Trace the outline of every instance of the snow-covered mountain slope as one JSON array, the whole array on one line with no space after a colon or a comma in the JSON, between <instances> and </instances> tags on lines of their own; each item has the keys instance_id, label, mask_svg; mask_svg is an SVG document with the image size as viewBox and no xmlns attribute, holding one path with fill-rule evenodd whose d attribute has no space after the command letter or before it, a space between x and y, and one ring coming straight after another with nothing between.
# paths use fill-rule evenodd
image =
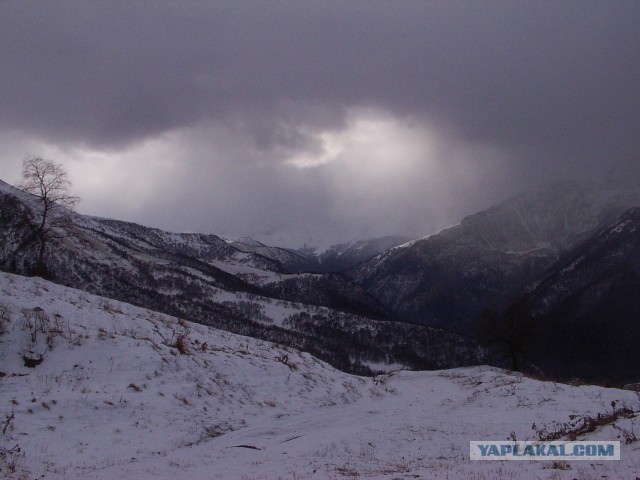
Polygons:
<instances>
[{"instance_id":1,"label":"snow-covered mountain slope","mask_svg":"<svg viewBox=\"0 0 640 480\"><path fill-rule=\"evenodd\" d=\"M640 189L637 185L617 186L595 183L582 183L570 181L558 181L517 196L493 207L465 218L460 225L442 232L441 236L462 244L489 250L511 253L529 253L539 250L551 249L557 252L576 244L598 228L616 221L622 212L629 207L640 203Z\"/></svg>"},{"instance_id":2,"label":"snow-covered mountain slope","mask_svg":"<svg viewBox=\"0 0 640 480\"><path fill-rule=\"evenodd\" d=\"M257 254L274 261L279 264L289 272L294 273L311 272L315 271L316 260L311 256L304 254L306 253L284 248L274 247L265 245L251 238L245 238L229 243L238 250L244 252Z\"/></svg>"},{"instance_id":3,"label":"snow-covered mountain slope","mask_svg":"<svg viewBox=\"0 0 640 480\"><path fill-rule=\"evenodd\" d=\"M479 313L483 308L500 306L511 296L553 264L563 252L579 244L601 227L615 222L624 210L640 203L640 188L635 185L626 187L568 182L557 182L528 193L520 195L489 209L466 218L460 224L401 248L394 248L351 270L347 273L402 319L409 320L468 333L472 332Z\"/></svg>"},{"instance_id":4,"label":"snow-covered mountain slope","mask_svg":"<svg viewBox=\"0 0 640 480\"><path fill-rule=\"evenodd\" d=\"M603 282L603 276L612 280L628 275L640 277L640 207L633 207L624 213L619 221L602 229L563 257L543 280L536 282L532 289L531 295L536 298L539 304L536 313L545 313L559 304L566 303L568 296L575 296L576 292L583 292L584 301L592 305L598 302L614 288L607 282ZM589 305L582 305L581 310L586 311ZM597 290L593 289L597 284Z\"/></svg>"},{"instance_id":5,"label":"snow-covered mountain slope","mask_svg":"<svg viewBox=\"0 0 640 480\"><path fill-rule=\"evenodd\" d=\"M557 374L574 375L590 378L602 378L640 381L640 352L637 347L640 343L640 207L635 207L624 213L618 222L601 230L565 255L548 270L543 277L528 287L528 298L537 328L531 332L531 355L535 354L535 363Z\"/></svg>"},{"instance_id":6,"label":"snow-covered mountain slope","mask_svg":"<svg viewBox=\"0 0 640 480\"><path fill-rule=\"evenodd\" d=\"M347 375L306 354L247 337L238 336L40 280L1 273L0 281L3 327L0 342L0 461L4 478L91 479L309 479L370 478L571 479L632 478L640 469L640 444L632 434L638 431L639 396L634 392L590 386L571 386L532 380L506 371L484 367L428 372L401 372L370 378ZM612 418L578 440L621 440L622 461L594 462L470 462L469 440L539 439L539 432L569 430L583 418ZM42 363L32 368L25 367L23 357L32 358L42 355Z\"/></svg>"},{"instance_id":7,"label":"snow-covered mountain slope","mask_svg":"<svg viewBox=\"0 0 640 480\"><path fill-rule=\"evenodd\" d=\"M318 261L317 269L320 271L341 271L359 264L393 248L406 243L412 239L399 236L387 236L385 237L354 241L342 244L335 245L324 251L316 254Z\"/></svg>"},{"instance_id":8,"label":"snow-covered mountain slope","mask_svg":"<svg viewBox=\"0 0 640 480\"><path fill-rule=\"evenodd\" d=\"M305 248L294 250L267 246L252 239L242 239L231 244L242 251L256 253L276 261L282 265L289 271L295 273L309 272L322 273L340 272L372 258L392 248L408 242L409 238L398 236L388 236L384 237L360 240L334 245L324 250L320 250L313 248Z\"/></svg>"},{"instance_id":9,"label":"snow-covered mountain slope","mask_svg":"<svg viewBox=\"0 0 640 480\"><path fill-rule=\"evenodd\" d=\"M276 256L267 257L249 248L242 250L236 245L214 235L172 233L125 222L84 216L65 210L67 222L59 230L59 238L51 239L46 259L48 269L56 282L230 331L279 342L308 351L342 369L362 373L367 371L367 364L385 365L399 363L416 368L439 368L473 364L484 359L483 354L472 342L440 330L394 322L388 312L360 286L339 274L293 274L286 271ZM30 195L5 185L0 193L0 268L15 273L28 273L35 263L37 244L28 242L32 233L26 220L35 206ZM265 247L271 253L288 253L284 250Z\"/></svg>"}]
</instances>

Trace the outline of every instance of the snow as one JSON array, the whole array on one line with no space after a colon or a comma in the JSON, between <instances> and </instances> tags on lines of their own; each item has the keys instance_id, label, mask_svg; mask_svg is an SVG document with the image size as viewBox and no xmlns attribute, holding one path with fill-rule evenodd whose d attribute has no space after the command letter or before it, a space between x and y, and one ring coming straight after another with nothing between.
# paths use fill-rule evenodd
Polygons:
<instances>
[{"instance_id":1,"label":"snow","mask_svg":"<svg viewBox=\"0 0 640 480\"><path fill-rule=\"evenodd\" d=\"M0 181L0 191L7 193L13 193L15 189L16 188L7 183L1 180Z\"/></svg>"},{"instance_id":2,"label":"snow","mask_svg":"<svg viewBox=\"0 0 640 480\"><path fill-rule=\"evenodd\" d=\"M569 421L571 415L591 415L610 412L612 400L639 411L640 397L634 392L590 386L572 386L529 379L518 374L484 366L435 372L396 372L368 379L342 373L309 355L250 338L238 336L37 279L0 273L0 303L8 307L10 322L0 340L0 422L0 446L6 451L18 445L24 455L5 454L5 463L11 462L16 472L2 471L7 478L88 479L335 479L355 477L382 479L416 478L487 479L510 478L570 479L633 478L640 470L640 442L623 444L621 462L568 462L569 470L554 469L552 462L473 462L468 459L470 440L534 439L533 423L541 427ZM601 428L581 440L618 440L623 430L640 432L637 416ZM24 367L21 356L44 354L44 361L35 368ZM185 340L187 355L173 346L181 335ZM29 329L39 314L44 319L40 328Z\"/></svg>"},{"instance_id":3,"label":"snow","mask_svg":"<svg viewBox=\"0 0 640 480\"><path fill-rule=\"evenodd\" d=\"M9 184L1 180L0 181L0 192L12 195L16 197L22 201L30 205L36 204L36 200L35 196Z\"/></svg>"},{"instance_id":4,"label":"snow","mask_svg":"<svg viewBox=\"0 0 640 480\"><path fill-rule=\"evenodd\" d=\"M259 285L281 281L284 275L274 272L257 268L251 265L231 263L233 261L242 261L251 258L249 254L245 254L244 258L239 256L241 251L228 261L210 260L208 263L214 267L243 279L249 283Z\"/></svg>"},{"instance_id":5,"label":"snow","mask_svg":"<svg viewBox=\"0 0 640 480\"><path fill-rule=\"evenodd\" d=\"M623 232L624 230L631 222L630 220L625 220L627 221L622 221L617 225L613 228L611 229L610 234L614 234Z\"/></svg>"}]
</instances>

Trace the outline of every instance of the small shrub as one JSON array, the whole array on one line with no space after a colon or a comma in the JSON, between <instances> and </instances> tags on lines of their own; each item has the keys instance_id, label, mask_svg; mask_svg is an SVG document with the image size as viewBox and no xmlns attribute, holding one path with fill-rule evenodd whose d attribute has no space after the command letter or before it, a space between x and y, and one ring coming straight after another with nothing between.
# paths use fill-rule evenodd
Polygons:
<instances>
[{"instance_id":1,"label":"small shrub","mask_svg":"<svg viewBox=\"0 0 640 480\"><path fill-rule=\"evenodd\" d=\"M98 333L97 338L100 340L104 340L108 338L115 338L114 336L105 329L102 327L101 326L98 330Z\"/></svg>"},{"instance_id":2,"label":"small shrub","mask_svg":"<svg viewBox=\"0 0 640 480\"><path fill-rule=\"evenodd\" d=\"M3 303L0 303L0 335L4 334L8 331L8 327L10 322L10 312L8 306Z\"/></svg>"},{"instance_id":3,"label":"small shrub","mask_svg":"<svg viewBox=\"0 0 640 480\"><path fill-rule=\"evenodd\" d=\"M537 434L540 441L553 441L567 438L574 442L579 437L593 432L598 428L602 426L614 424L620 418L634 418L635 412L630 408L625 406L617 409L615 407L611 413L599 414L596 417L571 415L569 422L561 423L555 423L551 429L545 426L538 428L534 423L532 428Z\"/></svg>"},{"instance_id":4,"label":"small shrub","mask_svg":"<svg viewBox=\"0 0 640 480\"><path fill-rule=\"evenodd\" d=\"M571 468L570 464L566 461L554 461L551 466L550 468L552 469L559 470L564 470L562 471L570 470Z\"/></svg>"},{"instance_id":5,"label":"small shrub","mask_svg":"<svg viewBox=\"0 0 640 480\"><path fill-rule=\"evenodd\" d=\"M184 355L189 354L189 352L187 346L187 337L188 333L183 333L177 337L174 347L179 351L179 353Z\"/></svg>"},{"instance_id":6,"label":"small shrub","mask_svg":"<svg viewBox=\"0 0 640 480\"><path fill-rule=\"evenodd\" d=\"M276 360L281 363L282 363L288 367L289 367L291 371L295 371L298 369L298 365L293 362L289 361L289 356L285 353L284 353L280 356L276 357Z\"/></svg>"},{"instance_id":7,"label":"small shrub","mask_svg":"<svg viewBox=\"0 0 640 480\"><path fill-rule=\"evenodd\" d=\"M188 338L190 331L187 322L183 320L179 320L179 324L182 328L182 332L178 333L175 329L172 329L172 335L170 340L163 336L163 344L169 347L177 349L180 354L186 355L190 354L188 347ZM174 351L170 352L175 355Z\"/></svg>"},{"instance_id":8,"label":"small shrub","mask_svg":"<svg viewBox=\"0 0 640 480\"><path fill-rule=\"evenodd\" d=\"M24 364L25 367L30 368L34 368L41 364L42 363L44 359L43 355L40 354L33 356L29 354L26 354L22 356L22 357Z\"/></svg>"},{"instance_id":9,"label":"small shrub","mask_svg":"<svg viewBox=\"0 0 640 480\"><path fill-rule=\"evenodd\" d=\"M11 448L0 447L0 473L5 473L12 476L22 470L22 466L24 459L24 452L22 452L20 448L17 444Z\"/></svg>"},{"instance_id":10,"label":"small shrub","mask_svg":"<svg viewBox=\"0 0 640 480\"><path fill-rule=\"evenodd\" d=\"M204 432L203 438L215 438L220 436L230 431L233 431L233 428L225 422L205 427Z\"/></svg>"},{"instance_id":11,"label":"small shrub","mask_svg":"<svg viewBox=\"0 0 640 480\"><path fill-rule=\"evenodd\" d=\"M614 428L619 431L624 439L624 443L628 445L636 442L639 440L634 430L634 425L632 422L630 430L617 426L618 425L613 425Z\"/></svg>"},{"instance_id":12,"label":"small shrub","mask_svg":"<svg viewBox=\"0 0 640 480\"><path fill-rule=\"evenodd\" d=\"M22 312L23 317L22 328L28 330L30 334L31 342L36 343L39 332L45 334L48 332L49 320L46 314L42 308L37 307L34 309L24 309Z\"/></svg>"}]
</instances>

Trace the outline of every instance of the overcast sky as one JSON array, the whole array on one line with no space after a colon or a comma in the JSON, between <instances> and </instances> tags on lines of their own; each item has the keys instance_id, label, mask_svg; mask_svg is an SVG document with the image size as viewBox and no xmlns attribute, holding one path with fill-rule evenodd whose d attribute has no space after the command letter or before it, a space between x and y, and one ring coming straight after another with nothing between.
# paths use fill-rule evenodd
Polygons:
<instances>
[{"instance_id":1,"label":"overcast sky","mask_svg":"<svg viewBox=\"0 0 640 480\"><path fill-rule=\"evenodd\" d=\"M398 233L417 238L535 184L557 177L601 177L611 172L638 173L640 143L640 1L373 2L369 1L196 2L176 1L0 1L0 179L18 184L22 159L30 153L64 163L81 201L80 212L123 219L177 231L198 231L235 237L250 236L281 245L320 244Z\"/></svg>"}]
</instances>

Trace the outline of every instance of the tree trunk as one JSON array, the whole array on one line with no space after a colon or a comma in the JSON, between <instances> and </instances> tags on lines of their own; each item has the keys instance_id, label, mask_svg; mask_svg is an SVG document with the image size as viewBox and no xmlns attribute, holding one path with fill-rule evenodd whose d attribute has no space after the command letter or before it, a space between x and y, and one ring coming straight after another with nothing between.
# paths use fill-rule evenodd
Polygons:
<instances>
[{"instance_id":1,"label":"tree trunk","mask_svg":"<svg viewBox=\"0 0 640 480\"><path fill-rule=\"evenodd\" d=\"M36 267L36 276L47 277L47 271L45 263L46 235L39 235L39 250L38 259Z\"/></svg>"},{"instance_id":2,"label":"tree trunk","mask_svg":"<svg viewBox=\"0 0 640 480\"><path fill-rule=\"evenodd\" d=\"M517 372L521 371L519 369L518 354L516 349L514 345L510 343L510 354L512 366L512 370L516 372Z\"/></svg>"}]
</instances>

